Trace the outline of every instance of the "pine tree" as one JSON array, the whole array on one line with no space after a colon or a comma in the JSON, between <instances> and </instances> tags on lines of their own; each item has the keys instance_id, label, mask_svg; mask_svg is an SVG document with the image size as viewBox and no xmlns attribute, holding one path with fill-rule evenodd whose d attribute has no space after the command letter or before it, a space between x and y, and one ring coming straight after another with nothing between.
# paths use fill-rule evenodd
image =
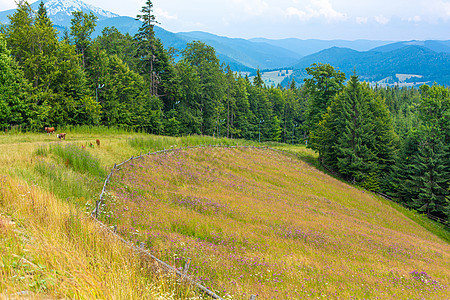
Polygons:
<instances>
[{"instance_id":1,"label":"pine tree","mask_svg":"<svg viewBox=\"0 0 450 300\"><path fill-rule=\"evenodd\" d=\"M156 63L158 59L156 55L157 47L157 40L155 36L154 27L158 23L154 14L153 13L153 5L151 0L147 0L145 6L142 7L141 14L137 15L137 20L141 20L142 24L134 38L136 42L136 52L138 59L140 62L140 68L145 75L149 77L150 87L150 95L153 96L158 95L158 88L159 82L158 71L156 67Z\"/></svg>"},{"instance_id":2,"label":"pine tree","mask_svg":"<svg viewBox=\"0 0 450 300\"><path fill-rule=\"evenodd\" d=\"M274 116L271 121L271 140L277 142L279 142L281 139L282 130L281 126L281 122L278 117L279 116Z\"/></svg>"},{"instance_id":3,"label":"pine tree","mask_svg":"<svg viewBox=\"0 0 450 300\"><path fill-rule=\"evenodd\" d=\"M259 69L257 69L257 71L256 75L253 80L253 84L255 87L262 88L264 86L264 82L263 80Z\"/></svg>"},{"instance_id":4,"label":"pine tree","mask_svg":"<svg viewBox=\"0 0 450 300\"><path fill-rule=\"evenodd\" d=\"M361 85L358 81L357 76L353 76L345 89L343 93L339 94L336 101L341 103L341 114L338 122L344 123L339 126L342 130L339 135L336 146L337 166L340 173L355 182L363 182L372 173L376 172L377 165L375 161L376 155L374 151L374 145L375 141L374 132L374 124L371 117L372 113L369 109L369 104L371 96L369 90Z\"/></svg>"},{"instance_id":5,"label":"pine tree","mask_svg":"<svg viewBox=\"0 0 450 300\"><path fill-rule=\"evenodd\" d=\"M236 110L234 114L233 122L233 126L232 137L246 138L249 139L251 135L250 130L251 132L250 120L254 119L253 118L253 114L250 108L248 88L249 82L244 78L238 76L236 83Z\"/></svg>"},{"instance_id":6,"label":"pine tree","mask_svg":"<svg viewBox=\"0 0 450 300\"><path fill-rule=\"evenodd\" d=\"M168 53L164 48L162 42L155 37L154 26L158 23L153 13L153 5L151 1L147 0L146 5L142 7L141 14L136 17L143 22L137 34L134 37L136 48L135 56L138 62L138 68L141 74L147 82L150 96L154 96L161 97L164 105L163 109L167 112L170 111L177 100L179 91L179 78L177 78L175 70Z\"/></svg>"},{"instance_id":7,"label":"pine tree","mask_svg":"<svg viewBox=\"0 0 450 300\"><path fill-rule=\"evenodd\" d=\"M386 180L385 190L387 194L396 198L402 203L409 205L411 201L417 197L418 192L414 184L410 179L414 172L415 171L413 157L418 151L419 138L417 131L413 128L403 140L401 144L400 149L390 172L389 177L390 181Z\"/></svg>"}]
</instances>

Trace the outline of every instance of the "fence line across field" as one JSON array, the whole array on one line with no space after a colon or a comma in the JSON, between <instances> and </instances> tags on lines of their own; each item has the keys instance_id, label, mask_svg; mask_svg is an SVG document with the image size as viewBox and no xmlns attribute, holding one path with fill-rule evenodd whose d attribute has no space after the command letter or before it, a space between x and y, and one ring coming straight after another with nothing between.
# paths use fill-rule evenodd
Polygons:
<instances>
[{"instance_id":1,"label":"fence line across field","mask_svg":"<svg viewBox=\"0 0 450 300\"><path fill-rule=\"evenodd\" d=\"M220 296L215 293L204 286L191 276L187 275L187 272L190 265L190 258L188 258L182 271L159 259L155 256L142 245L139 247L117 234L117 227L113 226L114 230L109 227L98 219L101 204L103 203L103 196L105 192L107 184L108 184L115 170L118 170L119 167L133 160L142 158L147 156L189 149L213 147L234 148L270 149L269 147L263 146L260 147L256 146L238 146L216 145L201 145L197 146L192 146L176 148L166 149L154 152L151 152L137 156L131 156L131 158L118 164L115 164L105 180L101 193L91 214L91 216L100 226L102 228L107 231L128 246L137 252L145 255L157 262L159 266L169 272L173 272L183 280L194 285L203 292L214 299L224 300ZM252 294L249 300L256 300L257 296Z\"/></svg>"}]
</instances>

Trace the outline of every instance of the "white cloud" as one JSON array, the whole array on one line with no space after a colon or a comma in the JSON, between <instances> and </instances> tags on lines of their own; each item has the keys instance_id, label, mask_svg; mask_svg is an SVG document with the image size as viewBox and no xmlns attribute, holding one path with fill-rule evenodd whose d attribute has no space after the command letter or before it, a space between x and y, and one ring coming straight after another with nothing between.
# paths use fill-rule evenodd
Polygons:
<instances>
[{"instance_id":1,"label":"white cloud","mask_svg":"<svg viewBox=\"0 0 450 300\"><path fill-rule=\"evenodd\" d=\"M310 18L306 12L304 11L302 11L297 8L293 7L290 7L286 9L286 15L290 17L293 16L295 16L299 18L300 20L305 21L309 20Z\"/></svg>"},{"instance_id":2,"label":"white cloud","mask_svg":"<svg viewBox=\"0 0 450 300\"><path fill-rule=\"evenodd\" d=\"M239 8L239 10L243 10L247 15L254 16L259 16L265 14L270 8L270 6L266 1L262 0L233 0L231 1L239 6L235 6L235 8Z\"/></svg>"},{"instance_id":3,"label":"white cloud","mask_svg":"<svg viewBox=\"0 0 450 300\"><path fill-rule=\"evenodd\" d=\"M0 11L12 9L17 7L17 6L14 1L10 0L0 0Z\"/></svg>"},{"instance_id":4,"label":"white cloud","mask_svg":"<svg viewBox=\"0 0 450 300\"><path fill-rule=\"evenodd\" d=\"M389 23L389 19L386 17L382 15L378 15L380 16L375 16L375 21L383 25L387 25L385 24Z\"/></svg>"},{"instance_id":5,"label":"white cloud","mask_svg":"<svg viewBox=\"0 0 450 300\"><path fill-rule=\"evenodd\" d=\"M419 16L416 16L408 18L408 21L411 22L418 22L422 21L422 18Z\"/></svg>"},{"instance_id":6,"label":"white cloud","mask_svg":"<svg viewBox=\"0 0 450 300\"><path fill-rule=\"evenodd\" d=\"M366 24L368 21L368 17L356 17L356 22L359 24Z\"/></svg>"},{"instance_id":7,"label":"white cloud","mask_svg":"<svg viewBox=\"0 0 450 300\"><path fill-rule=\"evenodd\" d=\"M289 7L285 10L285 14L289 17L293 16L297 17L302 21L308 21L312 19L316 19L323 18L329 22L336 21L342 21L348 19L347 14L340 12L336 11L333 7L329 0L312 0L310 4L308 5L302 10L296 7Z\"/></svg>"},{"instance_id":8,"label":"white cloud","mask_svg":"<svg viewBox=\"0 0 450 300\"><path fill-rule=\"evenodd\" d=\"M444 20L449 20L450 18L450 1L444 0L435 0L429 2L431 3L427 3L425 10L428 11L427 14L430 15L440 18Z\"/></svg>"},{"instance_id":9,"label":"white cloud","mask_svg":"<svg viewBox=\"0 0 450 300\"><path fill-rule=\"evenodd\" d=\"M161 18L161 17L168 20L178 20L178 16L176 15L172 15L168 12L160 8L156 8L155 11L155 15Z\"/></svg>"}]
</instances>

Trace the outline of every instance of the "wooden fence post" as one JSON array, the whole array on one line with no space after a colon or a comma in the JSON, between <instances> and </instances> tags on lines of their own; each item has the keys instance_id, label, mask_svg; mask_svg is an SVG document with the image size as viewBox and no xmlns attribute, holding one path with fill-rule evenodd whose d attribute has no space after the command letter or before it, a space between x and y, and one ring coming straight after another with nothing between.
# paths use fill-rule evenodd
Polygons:
<instances>
[{"instance_id":1,"label":"wooden fence post","mask_svg":"<svg viewBox=\"0 0 450 300\"><path fill-rule=\"evenodd\" d=\"M96 203L95 214L95 218L98 219L98 212L99 208L100 200L97 200Z\"/></svg>"},{"instance_id":2,"label":"wooden fence post","mask_svg":"<svg viewBox=\"0 0 450 300\"><path fill-rule=\"evenodd\" d=\"M186 275L188 270L190 266L191 258L187 258L187 262L186 260L184 267L183 268L183 274Z\"/></svg>"}]
</instances>

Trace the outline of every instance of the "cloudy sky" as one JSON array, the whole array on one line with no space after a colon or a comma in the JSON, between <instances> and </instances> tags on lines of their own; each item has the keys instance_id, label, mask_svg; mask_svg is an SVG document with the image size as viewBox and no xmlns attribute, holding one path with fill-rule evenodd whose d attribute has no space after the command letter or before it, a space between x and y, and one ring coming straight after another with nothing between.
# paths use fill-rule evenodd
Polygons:
<instances>
[{"instance_id":1,"label":"cloudy sky","mask_svg":"<svg viewBox=\"0 0 450 300\"><path fill-rule=\"evenodd\" d=\"M239 37L243 38L262 37L278 39L293 37L303 39L311 38L326 39L351 39L408 40L416 39L420 40L431 39L450 40L450 0L155 0L152 1L157 19L165 29L174 32L199 30L230 37ZM85 0L85 2L119 14L135 17L146 0ZM0 0L0 11L15 7L14 0Z\"/></svg>"}]
</instances>

